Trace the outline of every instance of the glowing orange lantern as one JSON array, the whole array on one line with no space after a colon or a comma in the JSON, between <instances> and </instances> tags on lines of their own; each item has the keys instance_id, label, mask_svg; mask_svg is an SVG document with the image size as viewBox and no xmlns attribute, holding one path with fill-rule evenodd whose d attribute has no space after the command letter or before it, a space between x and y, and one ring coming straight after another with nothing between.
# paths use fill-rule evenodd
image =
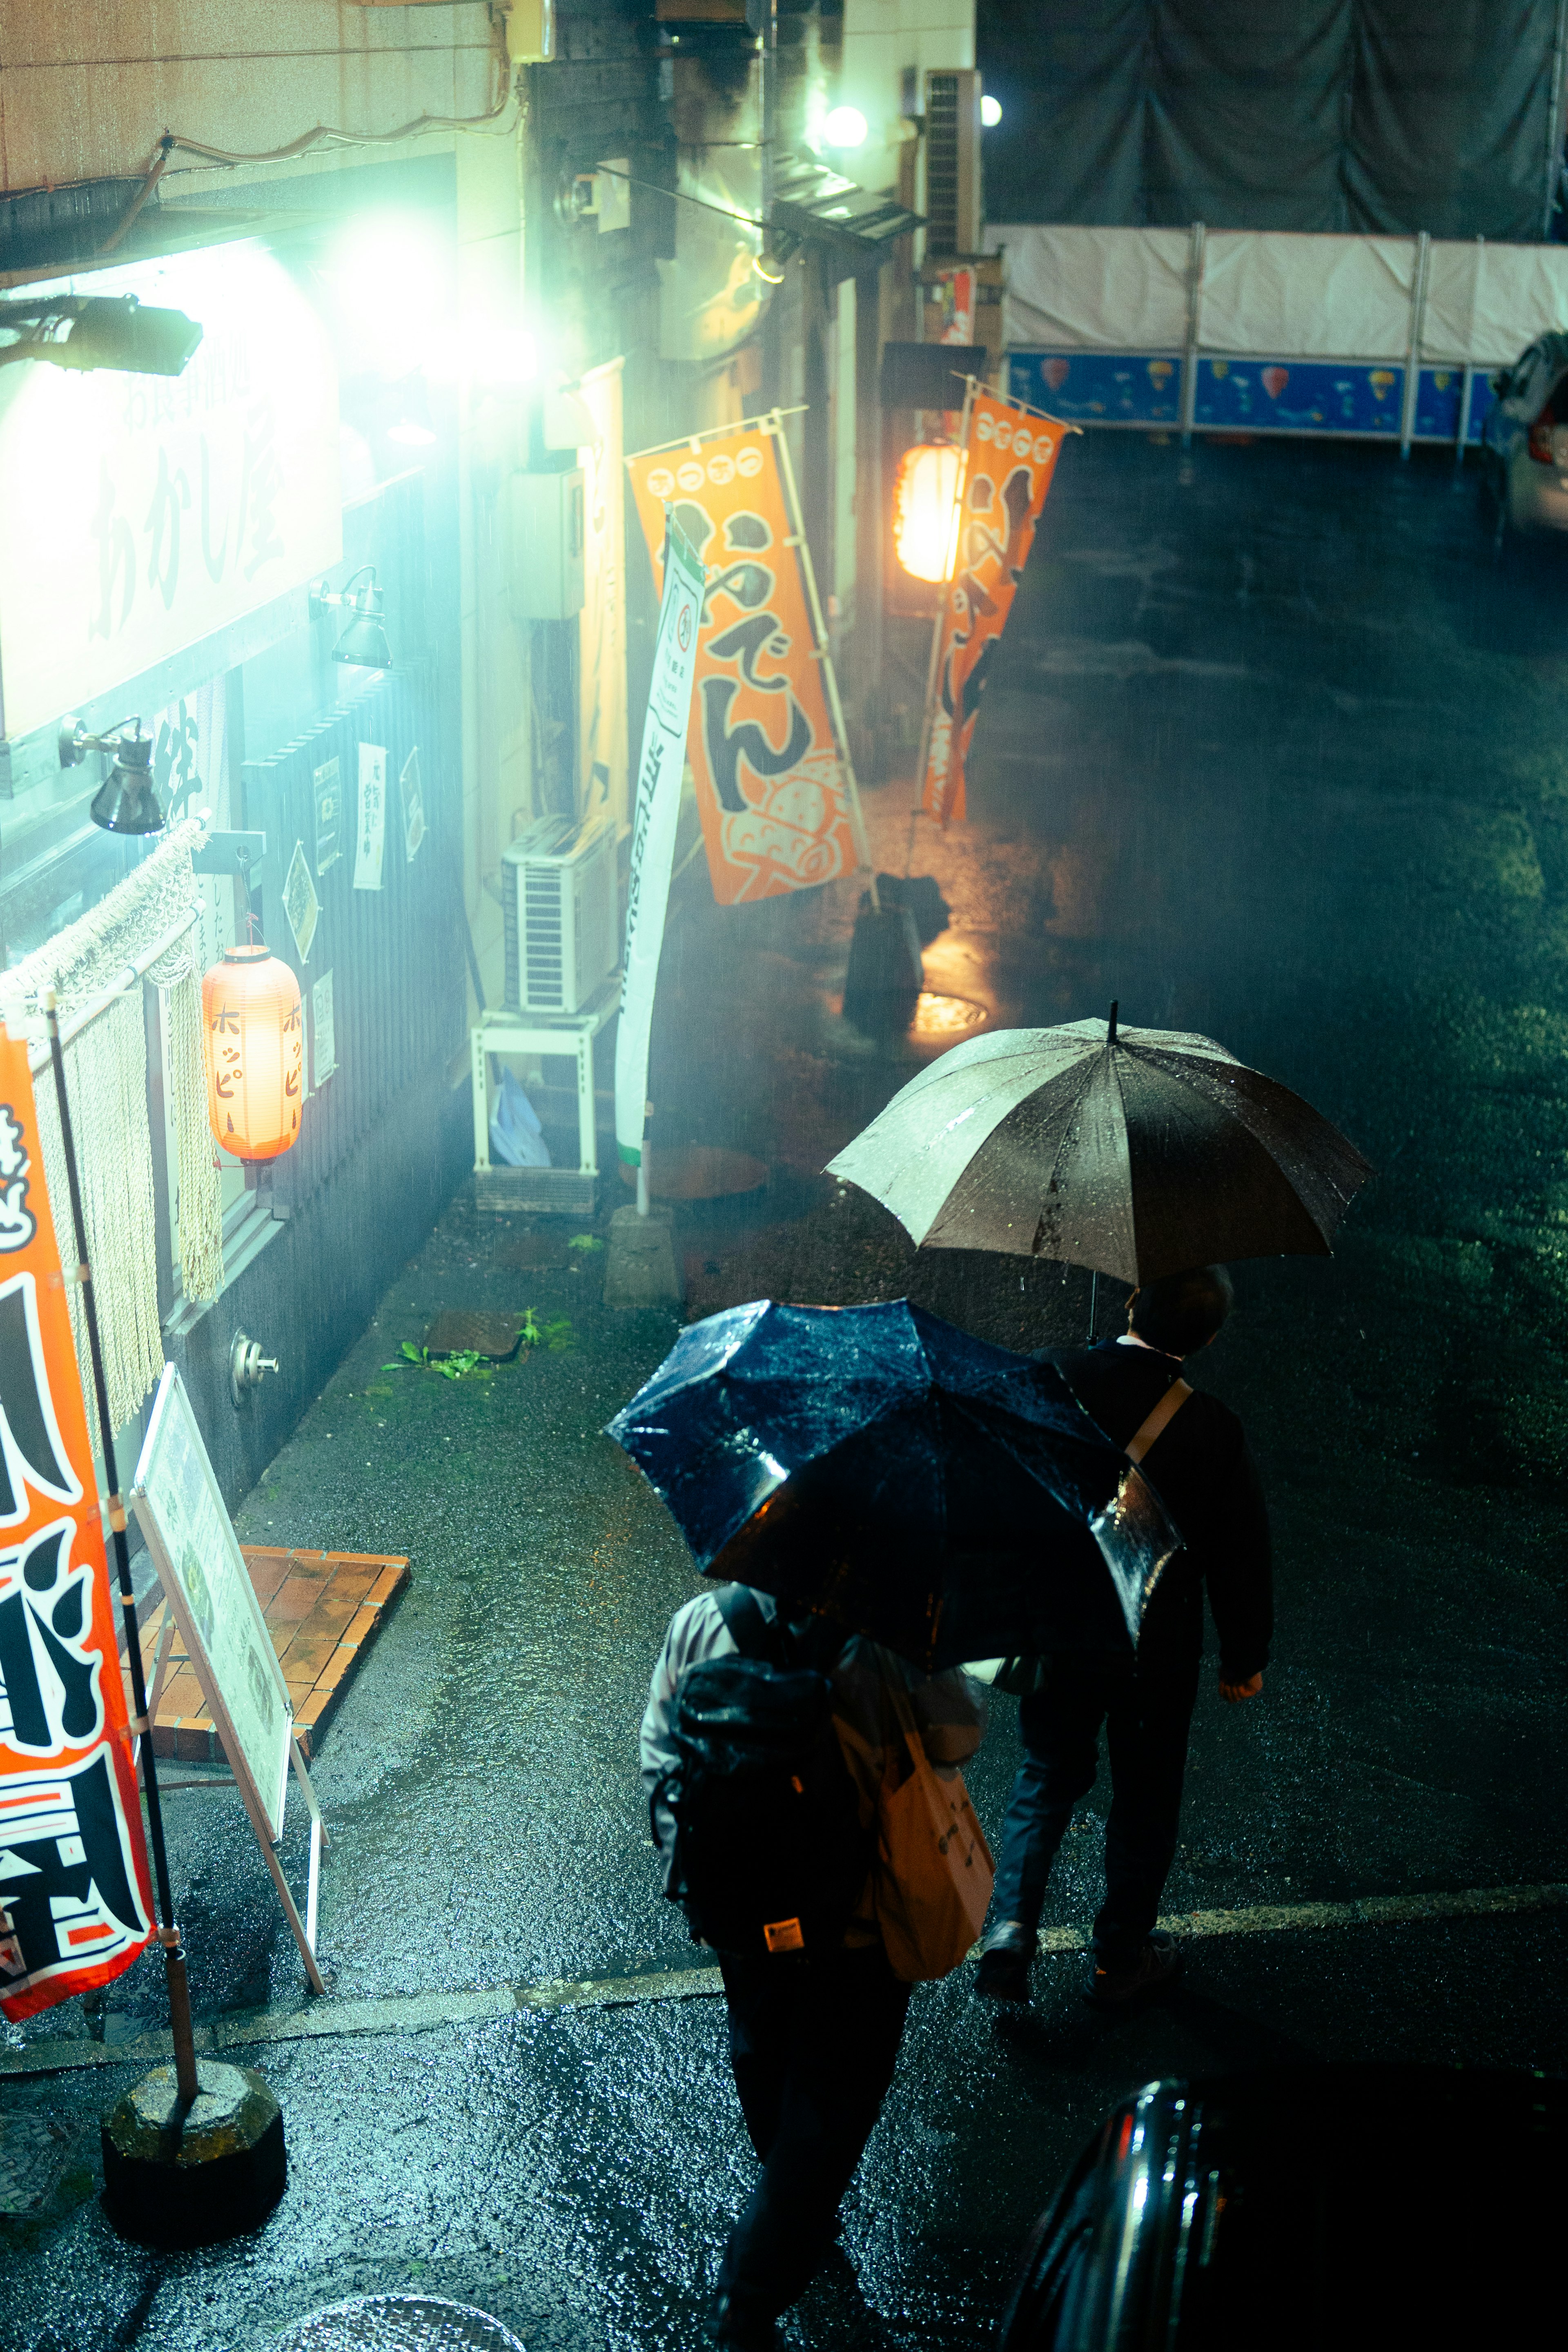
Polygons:
<instances>
[{"instance_id":1,"label":"glowing orange lantern","mask_svg":"<svg viewBox=\"0 0 1568 2352\"><path fill-rule=\"evenodd\" d=\"M244 1161L268 1161L288 1151L298 1139L302 1090L302 1014L300 987L290 968L258 943L232 947L203 980L204 1034L210 1126L219 1147Z\"/></svg>"},{"instance_id":2,"label":"glowing orange lantern","mask_svg":"<svg viewBox=\"0 0 1568 2352\"><path fill-rule=\"evenodd\" d=\"M909 449L900 461L894 490L894 546L902 569L916 578L934 583L952 577L957 547L960 515L959 497L963 451L955 444L920 444Z\"/></svg>"}]
</instances>

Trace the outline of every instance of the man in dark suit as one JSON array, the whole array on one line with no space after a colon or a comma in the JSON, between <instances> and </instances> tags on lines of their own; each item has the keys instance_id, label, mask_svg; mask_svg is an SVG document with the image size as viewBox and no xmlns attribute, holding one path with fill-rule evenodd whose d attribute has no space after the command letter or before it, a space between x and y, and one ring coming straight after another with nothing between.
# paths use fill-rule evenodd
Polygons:
<instances>
[{"instance_id":1,"label":"man in dark suit","mask_svg":"<svg viewBox=\"0 0 1568 2352\"><path fill-rule=\"evenodd\" d=\"M1238 1420L1215 1398L1191 1391L1180 1378L1184 1360L1216 1339L1233 1301L1225 1268L1210 1265L1147 1284L1131 1297L1127 1334L1089 1349L1050 1354L1087 1412L1113 1442L1138 1458L1185 1540L1163 1570L1145 1612L1137 1654L1068 1654L1039 1660L1034 1692L1021 1700L1020 1727L1025 1753L1005 1818L989 1931L984 1942L974 1990L984 1999L1025 2002L1048 1872L1076 1806L1095 1782L1100 1727L1106 1727L1113 1794L1106 1828L1107 1898L1095 1921L1089 1998L1095 2007L1119 2008L1167 1979L1180 1963L1172 1937L1153 1930L1161 1895L1175 1853L1188 1734L1200 1672L1205 1586L1219 1638L1221 1697L1238 1704L1259 1694L1272 1627L1269 1532L1264 1497Z\"/></svg>"}]
</instances>

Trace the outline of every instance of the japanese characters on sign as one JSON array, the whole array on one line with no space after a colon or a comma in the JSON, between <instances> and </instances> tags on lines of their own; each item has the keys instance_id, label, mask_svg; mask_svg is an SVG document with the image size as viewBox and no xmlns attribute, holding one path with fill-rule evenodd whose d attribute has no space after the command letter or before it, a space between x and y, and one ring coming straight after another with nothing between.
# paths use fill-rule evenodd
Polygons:
<instances>
[{"instance_id":1,"label":"japanese characters on sign","mask_svg":"<svg viewBox=\"0 0 1568 2352\"><path fill-rule=\"evenodd\" d=\"M314 769L313 782L316 878L321 879L342 855L342 806L340 760L334 756Z\"/></svg>"},{"instance_id":2,"label":"japanese characters on sign","mask_svg":"<svg viewBox=\"0 0 1568 2352\"><path fill-rule=\"evenodd\" d=\"M385 748L362 742L358 748L358 782L356 849L353 887L357 890L381 890L386 816L386 773L387 755Z\"/></svg>"},{"instance_id":3,"label":"japanese characters on sign","mask_svg":"<svg viewBox=\"0 0 1568 2352\"><path fill-rule=\"evenodd\" d=\"M676 522L703 558L706 581L689 749L714 895L721 905L754 900L828 881L858 866L843 762L834 732L799 556L801 533L789 510L773 434L759 422L702 439L693 449L647 453L628 460L638 510L657 571L664 538L664 501L672 500Z\"/></svg>"},{"instance_id":4,"label":"japanese characters on sign","mask_svg":"<svg viewBox=\"0 0 1568 2352\"><path fill-rule=\"evenodd\" d=\"M93 289L181 308L204 326L203 341L179 378L23 366L0 372L0 688L5 733L21 735L121 684L335 564L342 551L336 378L325 329L280 264L258 250L184 254L105 274Z\"/></svg>"},{"instance_id":5,"label":"japanese characters on sign","mask_svg":"<svg viewBox=\"0 0 1568 2352\"><path fill-rule=\"evenodd\" d=\"M921 782L921 808L942 823L965 815L964 768L981 698L1055 469L1065 428L1056 421L984 390L973 398L959 494L963 503L953 577L945 593L940 621L934 709L927 714L926 756Z\"/></svg>"},{"instance_id":6,"label":"japanese characters on sign","mask_svg":"<svg viewBox=\"0 0 1568 2352\"><path fill-rule=\"evenodd\" d=\"M0 2011L15 2021L118 1977L153 1934L151 1890L91 1454L37 1129L26 1045L0 1034Z\"/></svg>"},{"instance_id":7,"label":"japanese characters on sign","mask_svg":"<svg viewBox=\"0 0 1568 2352\"><path fill-rule=\"evenodd\" d=\"M336 1071L333 974L330 969L314 982L310 993L312 1045L312 1085L317 1088Z\"/></svg>"},{"instance_id":8,"label":"japanese characters on sign","mask_svg":"<svg viewBox=\"0 0 1568 2352\"><path fill-rule=\"evenodd\" d=\"M580 745L579 807L588 821L606 815L621 835L628 826L628 727L626 692L626 563L622 360L618 357L582 377L576 394L594 418L598 438L579 451L584 477L585 552L584 608L579 617Z\"/></svg>"},{"instance_id":9,"label":"japanese characters on sign","mask_svg":"<svg viewBox=\"0 0 1568 2352\"><path fill-rule=\"evenodd\" d=\"M623 1162L642 1164L652 1011L665 926L679 817L684 755L689 736L703 576L700 560L672 523L640 759L630 854L624 981L616 1048L615 1096L617 1151Z\"/></svg>"}]
</instances>

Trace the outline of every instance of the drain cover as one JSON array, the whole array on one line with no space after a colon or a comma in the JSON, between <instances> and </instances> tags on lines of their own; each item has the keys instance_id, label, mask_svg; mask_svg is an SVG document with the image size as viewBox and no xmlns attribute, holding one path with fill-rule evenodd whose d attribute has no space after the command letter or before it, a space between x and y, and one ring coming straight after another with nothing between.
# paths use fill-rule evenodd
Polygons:
<instances>
[{"instance_id":1,"label":"drain cover","mask_svg":"<svg viewBox=\"0 0 1568 2352\"><path fill-rule=\"evenodd\" d=\"M278 2352L525 2352L522 2344L502 2323L476 2309L438 2298L415 2295L389 2295L355 2299L329 2308L301 2322L279 2341Z\"/></svg>"}]
</instances>

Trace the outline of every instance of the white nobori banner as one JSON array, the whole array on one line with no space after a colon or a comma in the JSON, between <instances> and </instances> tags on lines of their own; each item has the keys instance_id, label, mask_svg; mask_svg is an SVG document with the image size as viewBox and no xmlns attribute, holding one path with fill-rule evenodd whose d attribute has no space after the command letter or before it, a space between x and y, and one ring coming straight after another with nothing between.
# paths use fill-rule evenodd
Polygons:
<instances>
[{"instance_id":1,"label":"white nobori banner","mask_svg":"<svg viewBox=\"0 0 1568 2352\"><path fill-rule=\"evenodd\" d=\"M625 972L616 1055L616 1131L619 1157L634 1166L642 1162L651 1020L672 868L704 583L702 562L673 523L667 521L666 562L658 636L639 765L631 845Z\"/></svg>"}]
</instances>

